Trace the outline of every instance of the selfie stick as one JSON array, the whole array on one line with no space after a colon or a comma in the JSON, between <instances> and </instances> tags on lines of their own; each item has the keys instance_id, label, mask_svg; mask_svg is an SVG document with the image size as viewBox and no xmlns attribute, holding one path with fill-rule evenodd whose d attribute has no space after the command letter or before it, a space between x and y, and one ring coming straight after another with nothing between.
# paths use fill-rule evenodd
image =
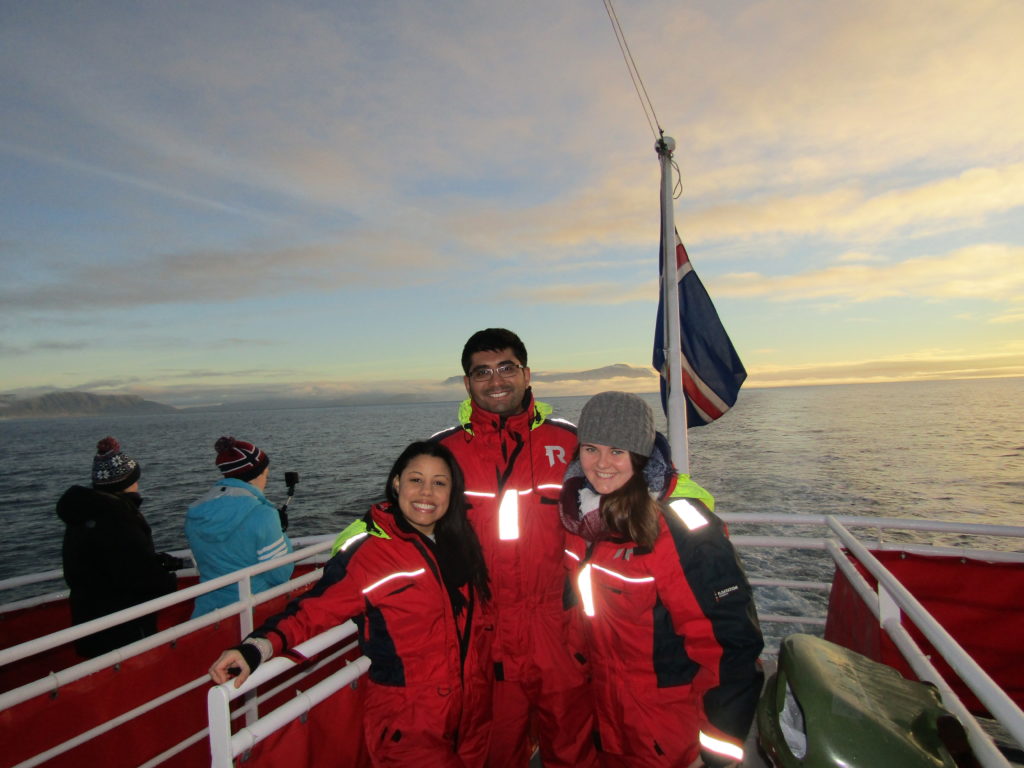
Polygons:
<instances>
[{"instance_id":1,"label":"selfie stick","mask_svg":"<svg viewBox=\"0 0 1024 768\"><path fill-rule=\"evenodd\" d=\"M278 508L282 531L287 531L288 523L287 509L294 496L295 488L299 480L298 472L285 472L285 478L288 494L284 504Z\"/></svg>"}]
</instances>

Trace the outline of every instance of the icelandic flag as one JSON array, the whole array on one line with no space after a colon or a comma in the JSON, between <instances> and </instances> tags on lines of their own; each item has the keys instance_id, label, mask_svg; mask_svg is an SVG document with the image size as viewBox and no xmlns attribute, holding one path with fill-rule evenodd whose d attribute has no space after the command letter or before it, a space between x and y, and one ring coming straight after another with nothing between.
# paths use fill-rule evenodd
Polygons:
<instances>
[{"instance_id":1,"label":"icelandic flag","mask_svg":"<svg viewBox=\"0 0 1024 768\"><path fill-rule=\"evenodd\" d=\"M707 292L691 265L686 251L676 230L675 234L676 254L675 275L679 300L682 375L687 415L687 426L705 425L721 417L735 402L746 372L722 324ZM663 301L664 292L660 290L652 366L660 373L663 408L667 409L668 391L668 364L664 352L665 340ZM666 279L663 263L660 270L661 280Z\"/></svg>"}]
</instances>

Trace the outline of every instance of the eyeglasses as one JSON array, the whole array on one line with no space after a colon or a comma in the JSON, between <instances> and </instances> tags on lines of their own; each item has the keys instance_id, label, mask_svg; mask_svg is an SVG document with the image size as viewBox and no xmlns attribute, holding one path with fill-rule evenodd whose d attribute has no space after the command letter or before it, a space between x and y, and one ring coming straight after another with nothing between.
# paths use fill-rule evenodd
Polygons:
<instances>
[{"instance_id":1,"label":"eyeglasses","mask_svg":"<svg viewBox=\"0 0 1024 768\"><path fill-rule=\"evenodd\" d=\"M525 365L506 363L500 365L495 368L483 367L476 368L469 372L468 376L473 380L480 382L488 380L496 373L502 378L512 378L521 370L525 369Z\"/></svg>"}]
</instances>

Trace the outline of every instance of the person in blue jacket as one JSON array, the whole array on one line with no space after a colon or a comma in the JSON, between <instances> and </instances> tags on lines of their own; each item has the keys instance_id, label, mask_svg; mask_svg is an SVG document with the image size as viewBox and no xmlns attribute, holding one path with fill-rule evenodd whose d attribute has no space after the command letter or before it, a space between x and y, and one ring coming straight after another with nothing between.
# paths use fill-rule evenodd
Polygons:
<instances>
[{"instance_id":1,"label":"person in blue jacket","mask_svg":"<svg viewBox=\"0 0 1024 768\"><path fill-rule=\"evenodd\" d=\"M185 522L185 530L202 583L234 571L285 556L292 551L292 545L283 530L278 511L263 494L269 471L268 455L250 442L226 436L216 440L216 463L225 478L189 507ZM197 597L192 617L196 618L238 600L238 587L230 585ZM284 583L291 577L293 565L289 563L252 577L252 592L256 593Z\"/></svg>"}]
</instances>

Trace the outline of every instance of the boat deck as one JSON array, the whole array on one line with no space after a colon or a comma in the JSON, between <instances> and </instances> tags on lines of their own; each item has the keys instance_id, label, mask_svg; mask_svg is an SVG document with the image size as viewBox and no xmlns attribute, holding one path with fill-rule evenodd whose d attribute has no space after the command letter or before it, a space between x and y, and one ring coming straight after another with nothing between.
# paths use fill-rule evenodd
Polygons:
<instances>
[{"instance_id":1,"label":"boat deck","mask_svg":"<svg viewBox=\"0 0 1024 768\"><path fill-rule=\"evenodd\" d=\"M49 766L104 764L113 767L210 764L211 750L221 744L221 765L227 766L244 753L250 766L274 764L274 747L294 756L293 746L325 732L305 725L319 719L348 727L345 735L333 726L328 736L360 749L358 671L349 678L342 674L364 662L344 624L327 644L309 653L310 663L293 670L280 669L237 693L246 701L225 702L222 722L207 721L202 699L219 691L195 664L238 641L267 614L318 579L315 556L329 549L332 537L302 542L293 559L305 561L301 578L254 596L246 588L259 566L226 577L246 586L240 601L204 618L187 620L192 599L202 591L226 585L226 581L192 586L144 605L76 627L56 624L27 640L15 639L15 612L27 614L38 627L42 608L54 614L68 612L62 596L0 612L5 636L0 661L5 692L0 693L0 716L10 749L0 759L0 768L16 765ZM864 612L839 615L840 630L858 630L850 639L885 643L903 656L906 678L926 680L938 686L944 702L972 732L971 741L984 768L1024 765L1024 713L1021 709L1022 671L1017 664L988 674L936 619L944 607L923 606L895 575L926 551L956 568L954 575L970 593L995 600L977 626L985 628L986 638L1014 643L1010 660L1019 659L1020 611L1005 611L1006 596L1024 592L1024 527L822 516L755 516L769 529L764 533L747 528L753 515L724 515L750 574L767 640L765 661L773 666L780 638L796 631L828 636L834 605L844 594ZM92 661L63 663L62 654L77 637L157 609L161 617L160 633ZM987 550L921 544L917 538L882 541L881 528L907 529L930 525L951 539L979 533L1002 545ZM987 721L976 722L959 698L963 682L1004 725L995 734ZM879 529L869 552L849 537L848 525ZM769 768L752 732L747 742L745 768ZM947 671L930 665L943 659L956 661L958 681L946 683ZM792 535L794 525L813 525L826 533ZM303 703L320 684L326 684L323 698ZM980 587L965 578L980 574L987 580ZM928 560L921 573L930 578L936 573ZM269 669L284 658L269 661L253 677ZM813 557L822 556L826 565L813 564ZM928 632L919 648L921 627ZM336 754L336 742L324 754ZM995 746L981 731L994 735ZM543 765L536 755L530 766ZM124 758L111 763L112 753ZM963 603L959 596L945 602Z\"/></svg>"}]
</instances>

